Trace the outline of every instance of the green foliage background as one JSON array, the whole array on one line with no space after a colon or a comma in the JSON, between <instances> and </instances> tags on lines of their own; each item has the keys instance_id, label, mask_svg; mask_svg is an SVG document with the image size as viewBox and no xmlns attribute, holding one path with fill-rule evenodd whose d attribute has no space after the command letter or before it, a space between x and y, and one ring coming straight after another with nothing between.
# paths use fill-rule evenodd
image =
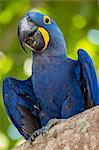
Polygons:
<instances>
[{"instance_id":1,"label":"green foliage background","mask_svg":"<svg viewBox=\"0 0 99 150\"><path fill-rule=\"evenodd\" d=\"M30 75L26 73L26 67L29 67L25 63L28 58L31 58L31 53L29 50L27 55L23 52L18 41L17 32L17 28L20 17L26 12L31 9L38 10L45 13L52 17L59 26L61 29L63 33L66 40L67 46L67 55L73 59L77 59L77 49L79 48L83 48L89 53L93 60L97 71L98 77L99 75L99 2L95 0L87 1L80 0L76 1L71 0L65 1L67 0L61 1L57 0L53 1L49 0L41 1L43 0L0 0L0 90L2 87L2 81L6 76L10 76L14 77L18 79L25 79ZM0 98L0 150L10 150L16 145L23 139L22 137L18 138L17 132L16 132L14 127L13 127L8 119L3 105L2 95L2 91L1 89ZM89 34L90 30L91 31L95 32L91 35ZM25 65L25 70L24 68Z\"/></svg>"}]
</instances>

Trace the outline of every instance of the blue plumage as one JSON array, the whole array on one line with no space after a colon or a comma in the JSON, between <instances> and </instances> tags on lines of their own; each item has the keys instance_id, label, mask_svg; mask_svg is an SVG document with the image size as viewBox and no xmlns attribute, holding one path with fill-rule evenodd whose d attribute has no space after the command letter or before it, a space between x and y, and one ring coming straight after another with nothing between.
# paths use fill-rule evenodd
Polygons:
<instances>
[{"instance_id":1,"label":"blue plumage","mask_svg":"<svg viewBox=\"0 0 99 150\"><path fill-rule=\"evenodd\" d=\"M22 135L27 139L28 139L33 132L34 131L39 128L41 127L41 125L39 115L38 104L37 99L34 94L32 85L31 80L31 78L28 79L23 81L20 81L13 78L6 78L3 82L3 93L4 103L6 110L7 113L9 117L13 123ZM35 107L36 105L37 107L37 108Z\"/></svg>"},{"instance_id":2,"label":"blue plumage","mask_svg":"<svg viewBox=\"0 0 99 150\"><path fill-rule=\"evenodd\" d=\"M66 48L64 38L62 33L59 28L54 21L47 16L40 13L34 12L29 12L22 18L19 24L18 32L19 40L23 49L25 50L24 45L27 45L33 52L32 76L28 80L22 81L17 80L12 78L6 78L3 83L3 95L4 103L8 116L19 131L27 140L34 131L46 125L49 120L53 118L64 118L66 119L83 111L91 107L99 104L99 88L98 81L94 67L93 63L89 55L84 50L80 49L78 52L78 60L76 61L68 58L65 53Z\"/></svg>"}]
</instances>

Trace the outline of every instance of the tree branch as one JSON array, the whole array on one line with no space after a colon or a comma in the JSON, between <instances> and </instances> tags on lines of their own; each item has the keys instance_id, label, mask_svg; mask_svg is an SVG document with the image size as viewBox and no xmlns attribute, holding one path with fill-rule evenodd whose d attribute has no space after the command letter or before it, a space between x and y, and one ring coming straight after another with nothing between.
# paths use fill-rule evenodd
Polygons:
<instances>
[{"instance_id":1,"label":"tree branch","mask_svg":"<svg viewBox=\"0 0 99 150\"><path fill-rule=\"evenodd\" d=\"M50 130L47 136L45 137L44 137L41 135L35 139L35 140L32 144L32 145L27 141L21 145L14 149L15 150L99 150L99 106L96 106L84 112L72 117L64 122L61 122L57 124L53 127Z\"/></svg>"}]
</instances>

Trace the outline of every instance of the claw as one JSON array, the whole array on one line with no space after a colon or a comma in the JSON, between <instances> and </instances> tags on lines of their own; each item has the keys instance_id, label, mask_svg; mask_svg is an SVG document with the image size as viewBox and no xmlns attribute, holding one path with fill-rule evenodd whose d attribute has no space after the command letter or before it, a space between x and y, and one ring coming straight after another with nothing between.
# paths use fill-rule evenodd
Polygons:
<instances>
[{"instance_id":1,"label":"claw","mask_svg":"<svg viewBox=\"0 0 99 150\"><path fill-rule=\"evenodd\" d=\"M54 118L54 119L49 120L46 126L42 127L42 128L35 131L33 133L30 137L29 140L30 143L32 144L32 143L35 139L37 136L42 135L44 138L48 133L48 132L50 129L52 127L56 124L62 121L65 121L65 119L58 119Z\"/></svg>"},{"instance_id":2,"label":"claw","mask_svg":"<svg viewBox=\"0 0 99 150\"><path fill-rule=\"evenodd\" d=\"M44 136L42 137L46 136L46 135L48 132L47 128L45 127L47 126L43 127L42 128L35 131L34 131L32 135L30 136L29 141L31 144L34 140L35 142L35 138L40 135Z\"/></svg>"}]
</instances>

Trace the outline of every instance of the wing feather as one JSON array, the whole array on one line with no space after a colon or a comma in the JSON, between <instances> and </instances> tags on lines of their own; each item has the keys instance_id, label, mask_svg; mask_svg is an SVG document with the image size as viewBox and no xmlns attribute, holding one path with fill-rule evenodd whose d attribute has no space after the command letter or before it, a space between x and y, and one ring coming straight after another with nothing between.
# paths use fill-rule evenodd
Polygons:
<instances>
[{"instance_id":1,"label":"wing feather","mask_svg":"<svg viewBox=\"0 0 99 150\"><path fill-rule=\"evenodd\" d=\"M79 49L78 52L78 61L80 65L80 78L81 88L85 97L86 97L86 101L89 108L90 107L95 105L99 105L99 91L98 80L95 69L94 65L92 61L92 60L88 54L88 53L81 49Z\"/></svg>"}]
</instances>

